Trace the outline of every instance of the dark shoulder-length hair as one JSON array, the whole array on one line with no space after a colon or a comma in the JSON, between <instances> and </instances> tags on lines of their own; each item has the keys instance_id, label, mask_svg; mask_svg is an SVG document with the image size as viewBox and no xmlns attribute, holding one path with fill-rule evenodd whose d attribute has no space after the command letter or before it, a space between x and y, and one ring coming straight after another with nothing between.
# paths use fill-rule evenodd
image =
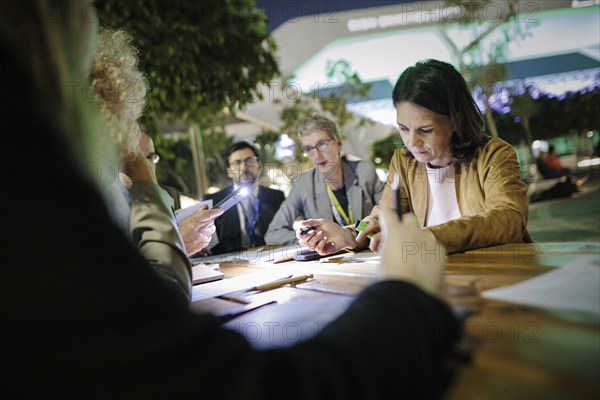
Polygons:
<instances>
[{"instance_id":1,"label":"dark shoulder-length hair","mask_svg":"<svg viewBox=\"0 0 600 400\"><path fill-rule=\"evenodd\" d=\"M450 118L455 129L451 141L451 152L454 162L468 164L472 161L477 150L485 145L490 138L484 134L484 119L471 94L463 77L451 64L436 60L430 59L419 62L405 70L399 78L395 85L392 96L394 107L404 102L409 102L426 108L432 111ZM410 158L413 154L407 153Z\"/></svg>"}]
</instances>

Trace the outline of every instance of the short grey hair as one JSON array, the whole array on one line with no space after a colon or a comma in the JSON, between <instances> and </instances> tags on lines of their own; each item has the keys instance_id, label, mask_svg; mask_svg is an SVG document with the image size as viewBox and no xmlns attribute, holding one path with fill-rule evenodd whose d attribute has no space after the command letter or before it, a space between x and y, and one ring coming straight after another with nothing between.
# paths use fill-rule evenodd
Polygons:
<instances>
[{"instance_id":1,"label":"short grey hair","mask_svg":"<svg viewBox=\"0 0 600 400\"><path fill-rule=\"evenodd\" d=\"M299 137L301 137L317 130L321 130L326 132L330 138L336 140L341 139L341 134L339 126L333 121L321 115L317 114L313 114L312 116L302 121L299 128L298 133Z\"/></svg>"}]
</instances>

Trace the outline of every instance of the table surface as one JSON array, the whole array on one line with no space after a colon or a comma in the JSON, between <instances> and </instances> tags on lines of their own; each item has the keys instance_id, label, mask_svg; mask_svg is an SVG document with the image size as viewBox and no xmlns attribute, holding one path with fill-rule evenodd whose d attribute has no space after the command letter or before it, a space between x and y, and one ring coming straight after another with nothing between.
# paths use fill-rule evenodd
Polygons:
<instances>
[{"instance_id":1,"label":"table surface","mask_svg":"<svg viewBox=\"0 0 600 400\"><path fill-rule=\"evenodd\" d=\"M556 312L481 298L482 291L512 284L539 275L583 256L600 254L600 242L557 242L553 243L511 244L475 250L449 256L445 275L446 283L445 298L450 304L469 311L464 327L465 333L461 346L471 360L460 371L445 397L451 399L509 398L513 399L566 398L571 399L600 398L600 326L597 321L577 313ZM372 263L354 263L346 261L342 254L311 262L292 261L276 264L267 263L255 264L241 262L221 263L220 267L226 278L266 269L284 269L296 275L312 273L314 278L291 287L287 286L263 292L237 292L222 298L210 299L192 303L192 310L216 313L240 308L240 303L259 303L274 300L281 304L295 301L344 295L355 295L376 279L376 265Z\"/></svg>"}]
</instances>

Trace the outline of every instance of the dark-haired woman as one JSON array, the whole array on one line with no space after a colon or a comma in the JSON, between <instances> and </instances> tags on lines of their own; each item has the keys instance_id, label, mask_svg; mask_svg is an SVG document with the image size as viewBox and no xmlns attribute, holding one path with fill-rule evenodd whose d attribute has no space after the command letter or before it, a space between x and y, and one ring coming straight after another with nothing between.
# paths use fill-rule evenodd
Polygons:
<instances>
[{"instance_id":1,"label":"dark-haired woman","mask_svg":"<svg viewBox=\"0 0 600 400\"><path fill-rule=\"evenodd\" d=\"M451 64L435 60L425 60L407 69L398 79L393 92L393 102L397 112L397 121L404 148L396 150L391 161L388 180L379 204L366 219L368 225L357 237L353 229L341 229L321 220L307 220L301 225L321 227L302 237L301 242L325 255L345 248L351 249L370 235L380 230L378 221L379 207L395 208L394 195L391 185L396 176L400 176L401 207L403 212L411 212L416 215L420 226L432 233L451 253L506 243L532 242L526 230L528 211L527 186L519 180L519 166L515 152L511 145L499 139L489 139L483 132L483 118L467 87L465 80ZM379 248L379 233L371 239L371 249L375 251Z\"/></svg>"}]
</instances>

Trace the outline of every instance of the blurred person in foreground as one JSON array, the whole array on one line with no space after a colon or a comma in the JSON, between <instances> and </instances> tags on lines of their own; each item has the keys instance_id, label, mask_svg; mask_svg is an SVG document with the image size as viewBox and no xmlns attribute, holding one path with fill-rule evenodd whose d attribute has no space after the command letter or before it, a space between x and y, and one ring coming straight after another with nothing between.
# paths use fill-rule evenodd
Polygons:
<instances>
[{"instance_id":1,"label":"blurred person in foreground","mask_svg":"<svg viewBox=\"0 0 600 400\"><path fill-rule=\"evenodd\" d=\"M232 252L264 245L265 243L264 236L275 214L286 197L282 191L263 186L259 184L262 169L262 165L255 147L247 142L241 141L233 144L228 150L226 158L228 164L227 175L234 182L217 193L206 195L204 199L212 199L215 205L241 186L245 186L249 191L248 195L235 206L225 212L223 216L217 219L215 223L219 243L209 251L213 254L219 254Z\"/></svg>"},{"instance_id":2,"label":"blurred person in foreground","mask_svg":"<svg viewBox=\"0 0 600 400\"><path fill-rule=\"evenodd\" d=\"M351 227L344 229L328 221L310 220L304 221L296 233L301 243L324 254L329 254L345 249L351 249L374 233L370 243L371 250L377 250L380 242L379 212L382 207L395 208L395 191L391 185L399 175L402 212L415 213L422 228L445 246L449 252L459 252L471 249L509 243L532 242L526 229L528 213L527 186L519 178L519 166L513 146L500 139L491 139L484 134L483 118L462 76L451 64L435 60L424 60L405 70L394 87L392 98L397 114L397 122L404 147L395 151L392 157L388 178L381 200L365 220L368 224L359 234ZM299 234L304 226L318 226L306 235Z\"/></svg>"},{"instance_id":3,"label":"blurred person in foreground","mask_svg":"<svg viewBox=\"0 0 600 400\"><path fill-rule=\"evenodd\" d=\"M368 215L380 199L384 186L377 176L373 163L366 161L353 161L342 155L343 141L339 126L333 121L323 116L316 114L302 121L298 133L305 154L314 166L293 179L290 193L273 219L265 237L267 244L291 244L297 242L294 223L298 219L322 218L340 226L353 225L356 220Z\"/></svg>"},{"instance_id":4,"label":"blurred person in foreground","mask_svg":"<svg viewBox=\"0 0 600 400\"><path fill-rule=\"evenodd\" d=\"M4 183L10 186L32 184L43 196L42 203L39 196L2 196L0 210L3 227L3 267L0 300L5 344L0 351L3 364L1 398L189 398L193 397L240 398L304 398L439 398L450 378L444 362L460 328L448 307L438 299L445 258L431 255L424 265L419 256L400 259L398 241L407 240L435 246L432 238L415 227L407 215L405 225L384 211L381 217L384 243L381 275L385 280L368 287L343 314L310 340L284 350L257 351L238 333L220 328L216 317L191 313L188 302L151 267L120 227L115 224L109 215L111 176L88 173L91 164L106 172L116 159L115 147L104 132L106 127L92 103L65 82L85 82L95 43L94 11L89 2L25 1L12 4L16 12L0 24L1 131L24 133L6 136L6 150L23 163L11 163L6 156L1 159ZM69 191L60 189L69 181Z\"/></svg>"}]
</instances>

